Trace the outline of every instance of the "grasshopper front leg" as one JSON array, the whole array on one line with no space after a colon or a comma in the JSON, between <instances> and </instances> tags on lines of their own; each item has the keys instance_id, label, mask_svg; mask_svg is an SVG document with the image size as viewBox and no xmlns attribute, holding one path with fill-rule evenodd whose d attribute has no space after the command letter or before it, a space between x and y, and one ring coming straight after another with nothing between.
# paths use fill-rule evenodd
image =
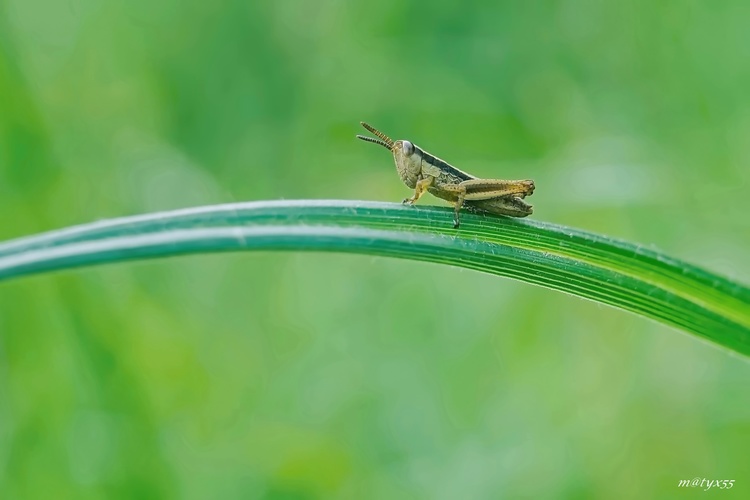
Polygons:
<instances>
[{"instance_id":1,"label":"grasshopper front leg","mask_svg":"<svg viewBox=\"0 0 750 500\"><path fill-rule=\"evenodd\" d=\"M534 188L534 183L530 180L513 181L493 179L472 179L456 184L449 184L442 186L442 189L455 195L454 228L460 227L460 211L465 201L474 201L487 200L512 196L517 196L521 198L533 194Z\"/></svg>"},{"instance_id":2,"label":"grasshopper front leg","mask_svg":"<svg viewBox=\"0 0 750 500\"><path fill-rule=\"evenodd\" d=\"M411 198L404 199L402 203L407 204L413 205L432 184L435 178L432 176L428 176L424 178L417 181L414 194Z\"/></svg>"}]
</instances>

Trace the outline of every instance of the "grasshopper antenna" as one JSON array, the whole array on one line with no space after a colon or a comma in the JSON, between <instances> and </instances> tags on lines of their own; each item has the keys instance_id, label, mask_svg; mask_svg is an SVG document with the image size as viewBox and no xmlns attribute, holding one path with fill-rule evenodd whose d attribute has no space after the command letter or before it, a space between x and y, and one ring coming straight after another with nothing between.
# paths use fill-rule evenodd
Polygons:
<instances>
[{"instance_id":1,"label":"grasshopper antenna","mask_svg":"<svg viewBox=\"0 0 750 500\"><path fill-rule=\"evenodd\" d=\"M367 130L372 133L382 141L382 142L372 140L363 136L357 136L361 139L380 144L387 148L387 149L392 150L394 142L391 138L376 129L370 125L364 122L360 122L363 127Z\"/></svg>"},{"instance_id":2,"label":"grasshopper antenna","mask_svg":"<svg viewBox=\"0 0 750 500\"><path fill-rule=\"evenodd\" d=\"M364 141L374 143L382 146L389 150L392 150L392 147L387 145L385 142L378 139L373 138L361 135L357 135L356 137Z\"/></svg>"}]
</instances>

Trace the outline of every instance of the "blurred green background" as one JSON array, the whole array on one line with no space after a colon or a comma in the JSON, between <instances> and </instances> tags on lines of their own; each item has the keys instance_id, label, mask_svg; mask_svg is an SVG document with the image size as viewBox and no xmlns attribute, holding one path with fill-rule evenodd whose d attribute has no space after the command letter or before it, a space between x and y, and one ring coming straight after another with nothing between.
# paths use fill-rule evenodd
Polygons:
<instances>
[{"instance_id":1,"label":"blurred green background","mask_svg":"<svg viewBox=\"0 0 750 500\"><path fill-rule=\"evenodd\" d=\"M746 360L634 315L529 285L444 266L359 256L266 253L199 256L108 266L0 283L0 498L314 498L683 497L680 478L736 479L733 494L748 492L750 433L749 365ZM395 138L406 138L479 177L535 178L535 218L633 240L750 284L750 167L750 4L746 0L593 2L582 0L526 2L339 1L2 0L0 15L0 236L3 240L98 219L206 204L258 199L333 198L401 201L407 194L386 151L353 139L364 119Z\"/></svg>"}]
</instances>

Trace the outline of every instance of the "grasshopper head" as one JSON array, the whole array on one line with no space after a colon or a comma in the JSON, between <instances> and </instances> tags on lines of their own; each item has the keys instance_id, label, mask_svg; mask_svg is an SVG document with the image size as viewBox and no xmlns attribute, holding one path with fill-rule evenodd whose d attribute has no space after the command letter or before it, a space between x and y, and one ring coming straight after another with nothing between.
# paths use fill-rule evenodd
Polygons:
<instances>
[{"instance_id":1,"label":"grasshopper head","mask_svg":"<svg viewBox=\"0 0 750 500\"><path fill-rule=\"evenodd\" d=\"M421 158L418 154L414 154L417 148L410 141L404 140L394 141L384 134L368 124L361 122L363 127L375 135L378 139L360 135L356 135L359 139L381 145L392 152L398 173L403 182L410 188L415 188L421 169Z\"/></svg>"}]
</instances>

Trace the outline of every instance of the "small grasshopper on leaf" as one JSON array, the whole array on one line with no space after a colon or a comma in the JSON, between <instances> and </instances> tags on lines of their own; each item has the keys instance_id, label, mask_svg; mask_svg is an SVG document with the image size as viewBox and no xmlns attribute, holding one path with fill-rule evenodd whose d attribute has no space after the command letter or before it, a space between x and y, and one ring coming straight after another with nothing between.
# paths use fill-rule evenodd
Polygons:
<instances>
[{"instance_id":1,"label":"small grasshopper on leaf","mask_svg":"<svg viewBox=\"0 0 750 500\"><path fill-rule=\"evenodd\" d=\"M442 160L428 153L407 140L394 141L384 134L366 123L361 122L362 126L375 135L378 139L357 134L359 139L381 145L392 152L399 176L408 187L415 190L413 197L402 200L404 204L413 205L426 190L437 197L453 203L455 207L454 218L454 228L458 228L460 224L459 211L464 206L478 211L515 217L524 217L532 214L532 207L521 199L534 193L534 185L533 180L506 180L477 178L454 167Z\"/></svg>"}]
</instances>

